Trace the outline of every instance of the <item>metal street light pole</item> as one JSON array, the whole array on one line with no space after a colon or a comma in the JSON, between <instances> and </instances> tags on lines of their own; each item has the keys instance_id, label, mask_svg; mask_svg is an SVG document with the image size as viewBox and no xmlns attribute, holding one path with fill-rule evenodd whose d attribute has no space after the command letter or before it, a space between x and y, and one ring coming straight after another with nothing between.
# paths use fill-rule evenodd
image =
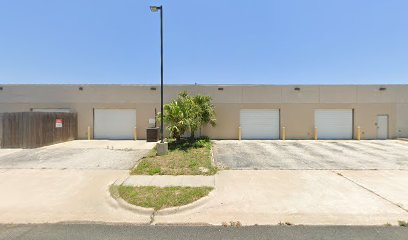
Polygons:
<instances>
[{"instance_id":1,"label":"metal street light pole","mask_svg":"<svg viewBox=\"0 0 408 240\"><path fill-rule=\"evenodd\" d=\"M161 49L161 124L160 128L161 136L161 143L164 143L164 122L163 118L164 114L163 103L163 63L164 65L163 58L163 7L162 5L160 6L150 6L150 8L152 12L156 12L160 10L160 29Z\"/></svg>"},{"instance_id":2,"label":"metal street light pole","mask_svg":"<svg viewBox=\"0 0 408 240\"><path fill-rule=\"evenodd\" d=\"M163 9L161 5L160 8L160 25L161 43L161 143L164 143L164 123L163 118L164 114L163 107Z\"/></svg>"}]
</instances>

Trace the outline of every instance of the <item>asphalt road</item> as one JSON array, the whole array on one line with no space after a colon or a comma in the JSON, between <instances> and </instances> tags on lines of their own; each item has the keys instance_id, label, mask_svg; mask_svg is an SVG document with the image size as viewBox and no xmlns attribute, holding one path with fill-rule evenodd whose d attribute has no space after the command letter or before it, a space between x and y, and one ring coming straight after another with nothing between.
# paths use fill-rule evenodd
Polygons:
<instances>
[{"instance_id":1,"label":"asphalt road","mask_svg":"<svg viewBox=\"0 0 408 240\"><path fill-rule=\"evenodd\" d=\"M241 227L222 227L200 226L147 226L125 225L80 224L45 224L41 225L0 225L0 239L5 239L10 240L17 239L21 240L25 239L40 240L57 239L94 240L121 239L125 240L129 239L136 240L140 239L147 240L169 239L180 240L184 240L201 239L205 240L230 239L240 240L257 239L273 239L312 240L317 239L326 240L352 240L356 239L361 240L384 240L388 239L397 240L403 240L408 239L408 228L400 227L373 227L351 226L263 226Z\"/></svg>"}]
</instances>

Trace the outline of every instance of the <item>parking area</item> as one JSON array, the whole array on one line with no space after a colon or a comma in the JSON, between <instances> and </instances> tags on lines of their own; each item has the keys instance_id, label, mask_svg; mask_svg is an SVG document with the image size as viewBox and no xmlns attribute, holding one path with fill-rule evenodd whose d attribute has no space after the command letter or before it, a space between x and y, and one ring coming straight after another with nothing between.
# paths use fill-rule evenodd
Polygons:
<instances>
[{"instance_id":1,"label":"parking area","mask_svg":"<svg viewBox=\"0 0 408 240\"><path fill-rule=\"evenodd\" d=\"M34 149L0 149L0 169L108 169L125 170L129 169L135 165L137 161L150 151L156 143L148 143L145 141L127 141L93 140L89 141L85 140L76 140Z\"/></svg>"},{"instance_id":2,"label":"parking area","mask_svg":"<svg viewBox=\"0 0 408 240\"><path fill-rule=\"evenodd\" d=\"M214 154L214 158L217 164L228 169L271 169L294 170L306 170L310 169L321 170L330 170L334 169L341 170L408 170L408 142L396 140L336 141L324 141L290 140L282 141L272 140L268 141L246 140L241 141L233 140L215 141Z\"/></svg>"}]
</instances>

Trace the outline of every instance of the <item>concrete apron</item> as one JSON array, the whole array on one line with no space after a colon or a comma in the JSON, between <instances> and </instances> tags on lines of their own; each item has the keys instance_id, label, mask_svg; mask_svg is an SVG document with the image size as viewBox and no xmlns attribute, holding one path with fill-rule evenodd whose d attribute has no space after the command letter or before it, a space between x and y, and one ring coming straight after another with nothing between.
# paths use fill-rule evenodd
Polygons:
<instances>
[{"instance_id":1,"label":"concrete apron","mask_svg":"<svg viewBox=\"0 0 408 240\"><path fill-rule=\"evenodd\" d=\"M215 178L216 188L212 198L205 205L181 213L165 216L156 216L153 224L192 224L203 223L219 225L225 222L239 221L244 225L286 223L312 225L322 224L327 225L382 225L388 223L395 225L398 220L408 220L407 208L408 204L408 171L343 171L338 172L321 170L257 170L221 171Z\"/></svg>"},{"instance_id":2,"label":"concrete apron","mask_svg":"<svg viewBox=\"0 0 408 240\"><path fill-rule=\"evenodd\" d=\"M68 222L86 222L135 223L146 224L150 222L150 216L146 215L137 215L127 210L112 205L108 189L111 184L118 179L125 179L128 175L128 170L62 170L15 169L0 171L0 223L45 223Z\"/></svg>"}]
</instances>

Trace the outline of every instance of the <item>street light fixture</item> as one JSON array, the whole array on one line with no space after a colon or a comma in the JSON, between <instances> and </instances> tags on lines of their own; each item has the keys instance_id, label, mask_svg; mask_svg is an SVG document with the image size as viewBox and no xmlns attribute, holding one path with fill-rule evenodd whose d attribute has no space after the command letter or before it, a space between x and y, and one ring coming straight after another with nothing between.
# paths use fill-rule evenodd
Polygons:
<instances>
[{"instance_id":1,"label":"street light fixture","mask_svg":"<svg viewBox=\"0 0 408 240\"><path fill-rule=\"evenodd\" d=\"M157 12L160 8L161 10L161 6L157 7L159 6L150 6L150 10L153 12Z\"/></svg>"},{"instance_id":2,"label":"street light fixture","mask_svg":"<svg viewBox=\"0 0 408 240\"><path fill-rule=\"evenodd\" d=\"M161 49L161 127L160 125L161 139L160 144L158 144L158 146L157 151L159 155L166 154L168 150L168 146L167 143L164 143L164 122L163 118L164 114L163 105L163 7L161 6L150 6L151 13L152 12L156 12L160 11L160 29Z\"/></svg>"}]
</instances>

